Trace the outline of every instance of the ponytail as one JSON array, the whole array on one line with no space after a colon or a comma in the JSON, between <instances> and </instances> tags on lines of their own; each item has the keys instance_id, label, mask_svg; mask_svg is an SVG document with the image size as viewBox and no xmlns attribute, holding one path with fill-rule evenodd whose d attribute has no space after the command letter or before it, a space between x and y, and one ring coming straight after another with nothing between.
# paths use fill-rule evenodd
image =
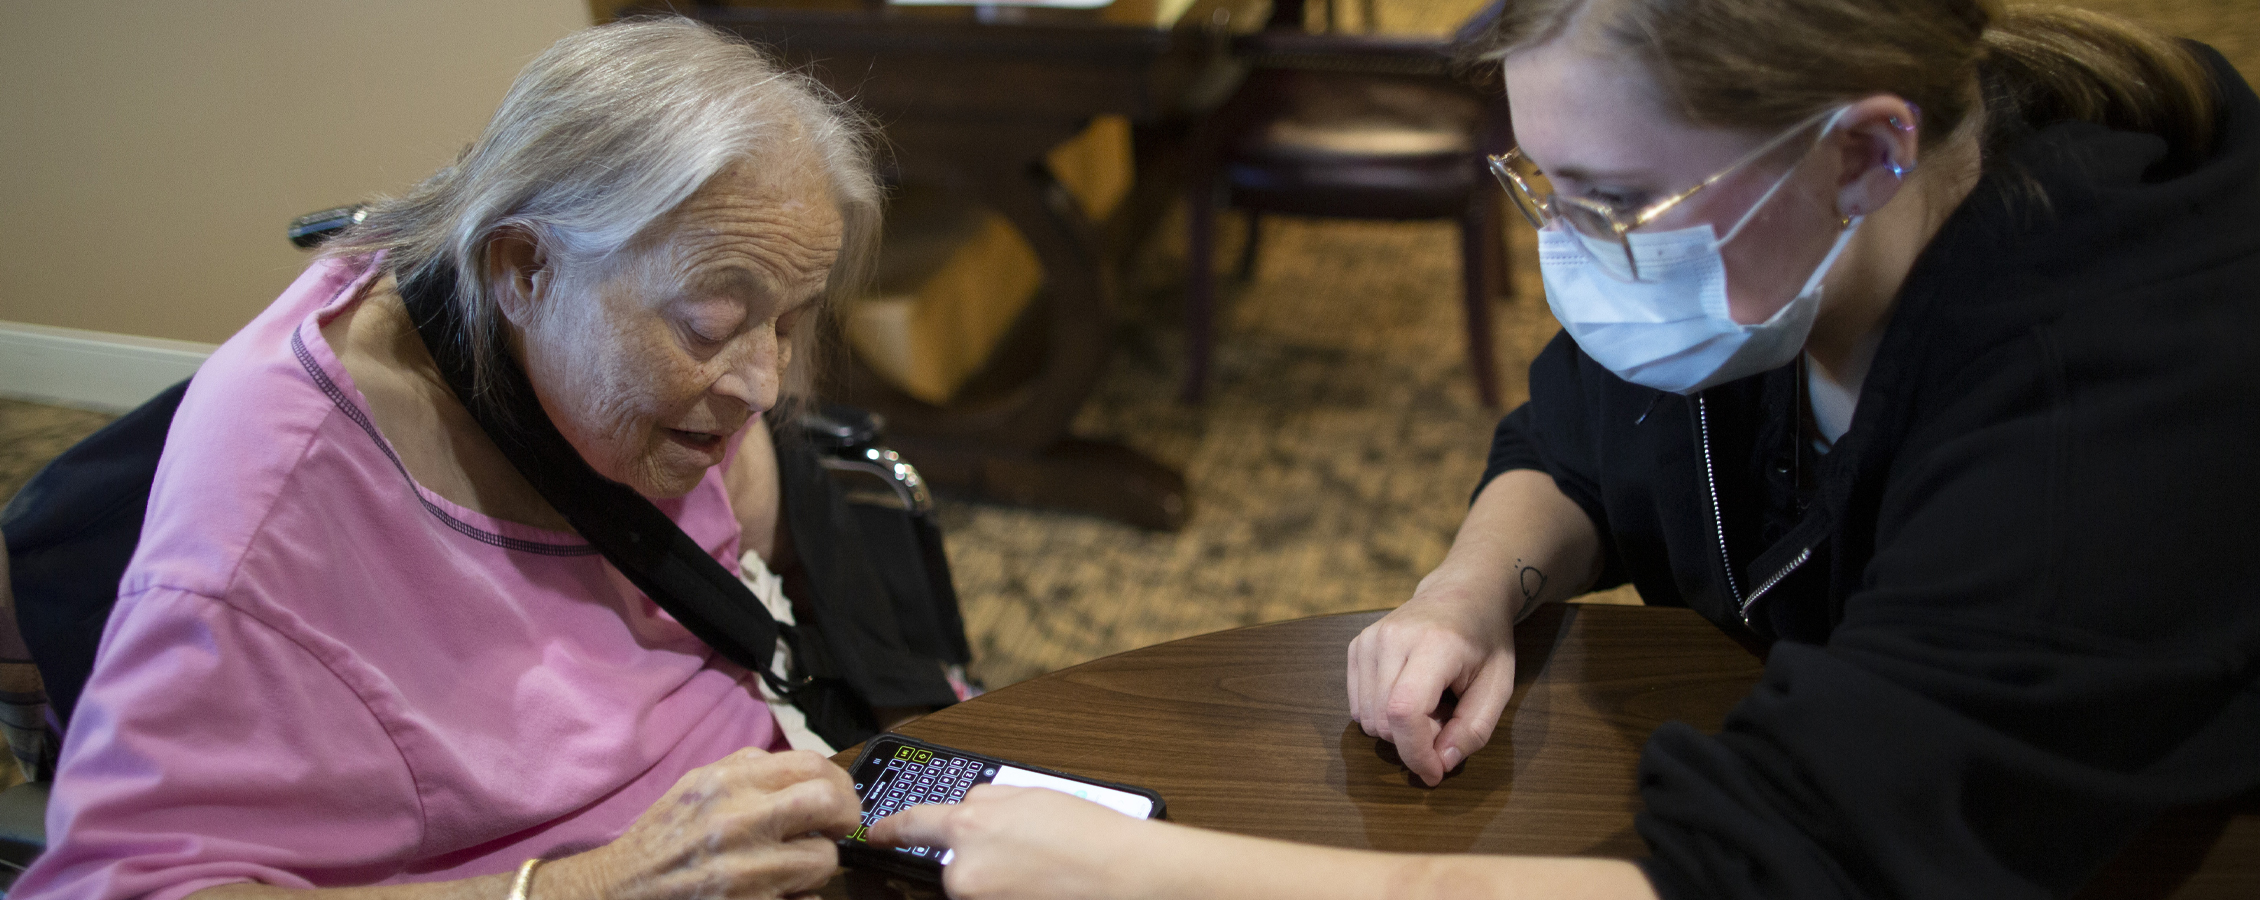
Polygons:
<instances>
[{"instance_id":1,"label":"ponytail","mask_svg":"<svg viewBox=\"0 0 2260 900\"><path fill-rule=\"evenodd\" d=\"M1978 73L1988 112L1986 147L1989 152L2034 129L2063 120L2089 121L2115 129L2153 133L2166 139L2170 149L2165 165L2181 170L2211 155L2218 101L2208 66L2183 44L2112 16L2068 7L2012 7L1984 31Z\"/></svg>"}]
</instances>

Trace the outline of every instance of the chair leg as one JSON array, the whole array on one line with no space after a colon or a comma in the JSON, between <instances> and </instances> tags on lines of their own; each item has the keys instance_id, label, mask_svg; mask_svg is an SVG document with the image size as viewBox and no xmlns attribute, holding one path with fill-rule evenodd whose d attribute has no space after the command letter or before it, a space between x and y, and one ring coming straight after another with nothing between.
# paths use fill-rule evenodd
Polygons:
<instances>
[{"instance_id":1,"label":"chair leg","mask_svg":"<svg viewBox=\"0 0 2260 900\"><path fill-rule=\"evenodd\" d=\"M1495 409L1500 406L1493 353L1489 277L1494 257L1486 248L1499 242L1495 205L1488 193L1478 192L1469 199L1461 221L1463 287L1469 366L1476 383L1478 395L1484 406Z\"/></svg>"},{"instance_id":2,"label":"chair leg","mask_svg":"<svg viewBox=\"0 0 2260 900\"><path fill-rule=\"evenodd\" d=\"M1197 170L1189 180L1187 195L1188 232L1185 319L1187 365L1180 396L1184 403L1195 404L1203 401L1212 347L1214 273L1212 267L1216 197L1216 181Z\"/></svg>"},{"instance_id":3,"label":"chair leg","mask_svg":"<svg viewBox=\"0 0 2260 900\"><path fill-rule=\"evenodd\" d=\"M1252 209L1247 211L1246 239L1237 266L1236 279L1243 283L1252 280L1257 262L1261 238L1262 219L1258 212Z\"/></svg>"}]
</instances>

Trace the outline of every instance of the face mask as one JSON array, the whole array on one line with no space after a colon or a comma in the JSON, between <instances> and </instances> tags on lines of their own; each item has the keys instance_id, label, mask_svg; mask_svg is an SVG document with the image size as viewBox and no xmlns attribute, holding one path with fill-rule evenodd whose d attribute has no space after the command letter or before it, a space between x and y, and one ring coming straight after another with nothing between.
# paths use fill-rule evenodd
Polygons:
<instances>
[{"instance_id":1,"label":"face mask","mask_svg":"<svg viewBox=\"0 0 2260 900\"><path fill-rule=\"evenodd\" d=\"M1685 394L1780 367L1796 358L1818 311L1822 281L1863 220L1852 219L1795 297L1766 321L1748 326L1733 321L1728 306L1725 269L1721 250L1787 181L1794 168L1767 190L1724 238L1709 224L1659 233L1632 232L1624 236L1638 264L1642 281L1625 280L1623 247L1558 224L1539 232L1540 267L1551 311L1583 351L1621 378L1656 390Z\"/></svg>"},{"instance_id":2,"label":"face mask","mask_svg":"<svg viewBox=\"0 0 2260 900\"><path fill-rule=\"evenodd\" d=\"M1622 379L1655 389L1684 395L1777 368L1792 361L1803 345L1818 310L1822 282L1862 220L1853 219L1796 296L1765 322L1745 326L1732 320L1728 306L1725 269L1712 225L1659 233L1627 235L1646 281L1618 281L1602 271L1594 253L1571 243L1579 238L1555 228L1539 232L1540 265L1550 309L1582 350ZM1605 249L1621 258L1622 251L1611 245Z\"/></svg>"}]
</instances>

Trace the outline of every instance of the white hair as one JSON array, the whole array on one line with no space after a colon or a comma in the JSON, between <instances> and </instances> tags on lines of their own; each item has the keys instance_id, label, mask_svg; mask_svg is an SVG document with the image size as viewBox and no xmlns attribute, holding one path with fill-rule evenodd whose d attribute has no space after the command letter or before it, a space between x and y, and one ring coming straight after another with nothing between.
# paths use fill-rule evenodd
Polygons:
<instances>
[{"instance_id":1,"label":"white hair","mask_svg":"<svg viewBox=\"0 0 2260 900\"><path fill-rule=\"evenodd\" d=\"M514 232L530 237L551 261L566 268L599 265L629 246L712 178L738 160L766 158L795 146L815 155L826 174L842 219L842 247L826 288L826 305L860 286L869 272L878 231L882 194L872 163L873 130L863 117L810 77L783 70L772 58L735 36L677 16L633 19L586 29L558 41L522 71L482 135L460 157L403 196L372 204L367 218L324 248L331 256L386 252L385 267L402 284L452 269L465 332L455 336L473 361L475 383L482 399L495 387L492 355L500 344L502 317L488 272L488 251L495 237ZM787 390L806 390L819 328L805 328Z\"/></svg>"}]
</instances>

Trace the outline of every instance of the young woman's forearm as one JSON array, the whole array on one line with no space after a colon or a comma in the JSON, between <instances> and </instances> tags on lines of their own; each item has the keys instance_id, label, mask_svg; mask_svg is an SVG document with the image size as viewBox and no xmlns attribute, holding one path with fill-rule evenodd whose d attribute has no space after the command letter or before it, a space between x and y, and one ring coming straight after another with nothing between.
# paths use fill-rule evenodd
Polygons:
<instances>
[{"instance_id":1,"label":"young woman's forearm","mask_svg":"<svg viewBox=\"0 0 2260 900\"><path fill-rule=\"evenodd\" d=\"M1585 511L1560 491L1549 474L1533 470L1512 470L1501 474L1486 485L1470 508L1445 560L1422 582L1421 593L1452 582L1471 593L1506 603L1517 617L1539 603L1574 596L1588 588L1599 575L1602 559L1599 537Z\"/></svg>"},{"instance_id":2,"label":"young woman's forearm","mask_svg":"<svg viewBox=\"0 0 2260 900\"><path fill-rule=\"evenodd\" d=\"M1554 900L1652 900L1656 895L1639 869L1627 861L1589 858L1380 853L1284 842L1173 826L1165 839L1168 864L1155 866L1149 891L1140 892L1150 898L1212 897L1227 900L1436 900L1464 898L1547 898Z\"/></svg>"}]
</instances>

